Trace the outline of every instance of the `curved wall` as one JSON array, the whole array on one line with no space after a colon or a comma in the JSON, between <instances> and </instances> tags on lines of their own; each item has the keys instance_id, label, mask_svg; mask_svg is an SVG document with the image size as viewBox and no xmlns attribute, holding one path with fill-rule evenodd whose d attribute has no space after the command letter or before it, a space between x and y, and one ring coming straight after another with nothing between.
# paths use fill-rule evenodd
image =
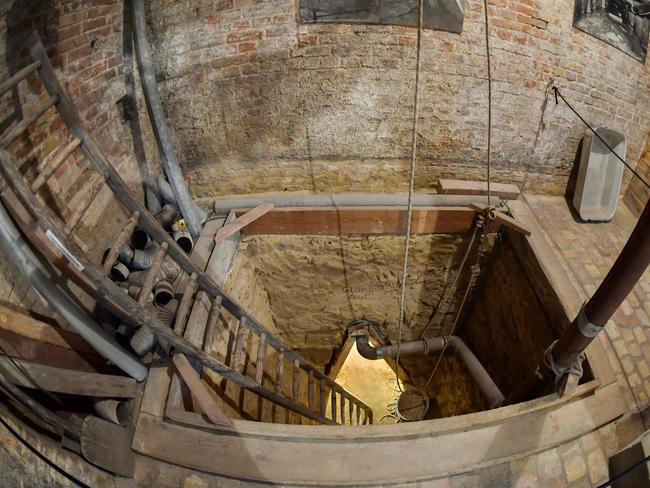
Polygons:
<instances>
[{"instance_id":1,"label":"curved wall","mask_svg":"<svg viewBox=\"0 0 650 488\"><path fill-rule=\"evenodd\" d=\"M148 1L149 22L163 100L194 195L202 197L263 191L306 190L319 192L363 190L405 191L410 154L416 29L404 27L336 24L297 25L298 0L212 0L190 7L186 2ZM564 193L585 128L565 105L556 106L552 94L545 97L549 80L553 77L567 98L592 122L622 131L627 135L629 160L636 165L650 128L650 76L646 66L594 37L572 28L573 1L490 0L493 77L493 159L495 180L519 183L538 192ZM466 0L463 34L429 31L424 32L419 162L416 184L419 189L431 188L439 176L481 179L485 177L487 90L482 1Z\"/></svg>"}]
</instances>

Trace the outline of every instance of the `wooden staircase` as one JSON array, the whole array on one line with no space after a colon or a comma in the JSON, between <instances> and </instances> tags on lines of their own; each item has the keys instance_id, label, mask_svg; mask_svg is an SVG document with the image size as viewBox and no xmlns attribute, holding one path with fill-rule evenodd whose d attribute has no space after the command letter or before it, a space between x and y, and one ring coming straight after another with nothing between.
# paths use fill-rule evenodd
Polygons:
<instances>
[{"instance_id":1,"label":"wooden staircase","mask_svg":"<svg viewBox=\"0 0 650 488\"><path fill-rule=\"evenodd\" d=\"M198 374L205 368L215 372L222 378L300 416L321 424L372 424L372 410L277 338L223 290L205 271L205 266L199 265L183 251L131 191L88 133L68 96L61 86L38 36L35 32L28 42L31 63L0 85L0 96L34 73L38 74L49 97L26 111L23 119L6 132L0 140L0 167L5 183L1 194L3 201L32 244L51 262L105 308L133 327L145 327L154 332L161 346L157 354L172 356L184 382L190 386L193 396L201 396L188 365ZM75 236L75 230L93 206L94 196L106 185L129 215L101 267L94 264L85 252L85 244ZM72 136L38 166L36 176L30 181L20 172L17 160L8 150L16 139L50 109L55 109ZM153 265L147 271L137 297L133 299L108 277L122 247L136 228L145 231L158 247ZM57 216L38 196L52 177L78 149L87 158L93 171L85 181L74 185L85 198L66 199L64 212ZM145 307L165 259L173 260L183 272L182 296L172 329L166 326ZM237 325L225 334L233 339L226 346L228 353L222 361L209 354L221 317L227 315ZM198 306L205 310L197 326L188 324L190 312ZM248 376L242 369L247 349L255 365L254 374ZM210 398L204 398L198 402L208 414ZM301 390L306 392L306 401L300 395ZM78 202L76 207L67 202Z\"/></svg>"}]
</instances>

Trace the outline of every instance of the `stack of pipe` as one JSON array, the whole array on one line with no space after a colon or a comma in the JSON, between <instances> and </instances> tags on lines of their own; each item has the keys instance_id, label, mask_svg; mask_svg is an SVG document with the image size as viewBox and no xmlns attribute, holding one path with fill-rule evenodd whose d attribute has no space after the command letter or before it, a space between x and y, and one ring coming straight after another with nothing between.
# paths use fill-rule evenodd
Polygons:
<instances>
[{"instance_id":1,"label":"stack of pipe","mask_svg":"<svg viewBox=\"0 0 650 488\"><path fill-rule=\"evenodd\" d=\"M139 301L142 285L148 270L152 267L159 247L143 229L136 228L131 236L130 244L124 244L120 250L117 261L111 270L110 278L124 288L125 292L135 299ZM160 177L148 177L145 181L145 195L147 209L154 214L156 219L173 237L179 246L189 254L193 248L193 240L184 220L179 213L179 209L168 182ZM171 326L174 321L178 302L174 297L174 288L172 284L180 273L178 265L172 259L165 259L154 280L153 293L143 299L145 307L163 323ZM156 343L156 336L149 330L142 327L135 330L127 324L115 320L103 318L101 322L104 328L128 343L132 350L139 356L143 356L152 350ZM196 207L196 212L202 224L208 216L205 212ZM110 251L106 250L104 254L104 260Z\"/></svg>"}]
</instances>

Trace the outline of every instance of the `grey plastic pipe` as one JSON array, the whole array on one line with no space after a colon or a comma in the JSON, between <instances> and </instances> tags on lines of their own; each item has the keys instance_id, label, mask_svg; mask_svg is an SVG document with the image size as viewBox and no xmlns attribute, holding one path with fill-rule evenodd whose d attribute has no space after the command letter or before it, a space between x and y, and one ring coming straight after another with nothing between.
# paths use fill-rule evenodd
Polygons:
<instances>
[{"instance_id":1,"label":"grey plastic pipe","mask_svg":"<svg viewBox=\"0 0 650 488\"><path fill-rule=\"evenodd\" d=\"M247 196L218 199L214 204L215 214L224 215L234 208L253 208L263 203L270 202L276 207L336 207L359 206L408 206L408 193L396 193L392 194L376 193L341 193L343 194L319 195L277 195L246 197ZM487 204L487 196L444 195L430 194L414 194L413 199L413 206L467 206L472 203L478 203Z\"/></svg>"},{"instance_id":2,"label":"grey plastic pipe","mask_svg":"<svg viewBox=\"0 0 650 488\"><path fill-rule=\"evenodd\" d=\"M478 359L462 340L456 336L447 337L437 337L402 343L399 348L400 355L438 353L445 347L445 343L456 352L472 377L476 382L491 409L501 405L505 398L500 390ZM393 344L377 347L372 347L367 334L360 334L356 336L356 348L362 357L373 360L389 358L397 357L398 346Z\"/></svg>"},{"instance_id":3,"label":"grey plastic pipe","mask_svg":"<svg viewBox=\"0 0 650 488\"><path fill-rule=\"evenodd\" d=\"M181 212L187 223L189 231L194 238L198 238L201 231L201 226L194 207L193 202L185 184L182 172L172 145L170 135L167 127L153 67L153 59L147 35L147 29L144 0L133 0L133 20L135 43L141 82L153 130L162 158L165 169L173 194Z\"/></svg>"},{"instance_id":4,"label":"grey plastic pipe","mask_svg":"<svg viewBox=\"0 0 650 488\"><path fill-rule=\"evenodd\" d=\"M159 193L158 188L157 178L154 176L147 176L144 181L145 201L145 205L148 210L153 214L157 213L162 209L162 204Z\"/></svg>"},{"instance_id":5,"label":"grey plastic pipe","mask_svg":"<svg viewBox=\"0 0 650 488\"><path fill-rule=\"evenodd\" d=\"M38 292L65 321L105 358L109 360L125 373L138 381L143 381L147 375L147 368L120 346L69 297L66 288L58 282L57 277L50 272L23 239L3 204L0 203L0 243L7 254Z\"/></svg>"},{"instance_id":6,"label":"grey plastic pipe","mask_svg":"<svg viewBox=\"0 0 650 488\"><path fill-rule=\"evenodd\" d=\"M175 198L170 185L164 178L158 176L158 189L159 195L163 202L173 206L175 208L177 208L177 201ZM207 212L205 211L193 202L192 203L196 215L202 225L207 219Z\"/></svg>"}]
</instances>

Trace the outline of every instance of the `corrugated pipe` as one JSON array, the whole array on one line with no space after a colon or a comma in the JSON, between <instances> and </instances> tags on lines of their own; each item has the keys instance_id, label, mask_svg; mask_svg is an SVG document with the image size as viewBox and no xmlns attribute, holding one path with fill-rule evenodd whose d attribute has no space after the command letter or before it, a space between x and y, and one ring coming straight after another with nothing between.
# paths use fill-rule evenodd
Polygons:
<instances>
[{"instance_id":1,"label":"corrugated pipe","mask_svg":"<svg viewBox=\"0 0 650 488\"><path fill-rule=\"evenodd\" d=\"M408 206L408 193L343 193L341 194L319 195L277 195L246 197L247 196L218 199L214 204L215 214L220 215L225 215L235 208L253 208L263 203L270 202L276 207L337 207L360 206ZM432 194L413 194L413 206L467 206L473 203L480 203L487 204L487 196L444 195Z\"/></svg>"},{"instance_id":2,"label":"corrugated pipe","mask_svg":"<svg viewBox=\"0 0 650 488\"><path fill-rule=\"evenodd\" d=\"M478 359L460 338L456 336L437 337L402 343L399 347L400 355L439 353L445 347L445 343L457 353L466 368L477 384L487 402L489 408L495 408L501 405L505 398L499 389ZM376 347L371 346L367 333L363 330L350 333L356 338L357 350L362 357L373 360L389 358L397 357L398 346L393 344L384 346Z\"/></svg>"},{"instance_id":3,"label":"corrugated pipe","mask_svg":"<svg viewBox=\"0 0 650 488\"><path fill-rule=\"evenodd\" d=\"M152 126L166 174L169 178L175 199L178 203L181 213L187 221L191 233L196 239L201 231L201 225L198 217L195 212L194 205L185 183L181 169L174 151L166 123L164 113L157 86L153 64L153 58L147 36L147 28L144 0L133 0L133 26L135 43L141 82Z\"/></svg>"},{"instance_id":4,"label":"corrugated pipe","mask_svg":"<svg viewBox=\"0 0 650 488\"><path fill-rule=\"evenodd\" d=\"M114 364L128 375L139 381L145 380L148 369L138 361L119 345L68 296L69 291L62 283L58 283L55 273L50 272L24 241L3 204L0 204L0 243L9 257L34 287L60 316L79 334L104 357Z\"/></svg>"},{"instance_id":5,"label":"corrugated pipe","mask_svg":"<svg viewBox=\"0 0 650 488\"><path fill-rule=\"evenodd\" d=\"M140 356L142 356L152 350L155 345L157 340L155 334L148 328L144 326L140 326L131 338L129 343L132 349ZM152 305L147 305L145 308L163 324L171 328L174 322L175 312L172 311L164 307L159 307Z\"/></svg>"},{"instance_id":6,"label":"corrugated pipe","mask_svg":"<svg viewBox=\"0 0 650 488\"><path fill-rule=\"evenodd\" d=\"M93 401L94 409L98 416L117 425L126 426L128 418L128 414L126 411L127 407L126 402L113 399L102 399L98 398Z\"/></svg>"}]
</instances>

